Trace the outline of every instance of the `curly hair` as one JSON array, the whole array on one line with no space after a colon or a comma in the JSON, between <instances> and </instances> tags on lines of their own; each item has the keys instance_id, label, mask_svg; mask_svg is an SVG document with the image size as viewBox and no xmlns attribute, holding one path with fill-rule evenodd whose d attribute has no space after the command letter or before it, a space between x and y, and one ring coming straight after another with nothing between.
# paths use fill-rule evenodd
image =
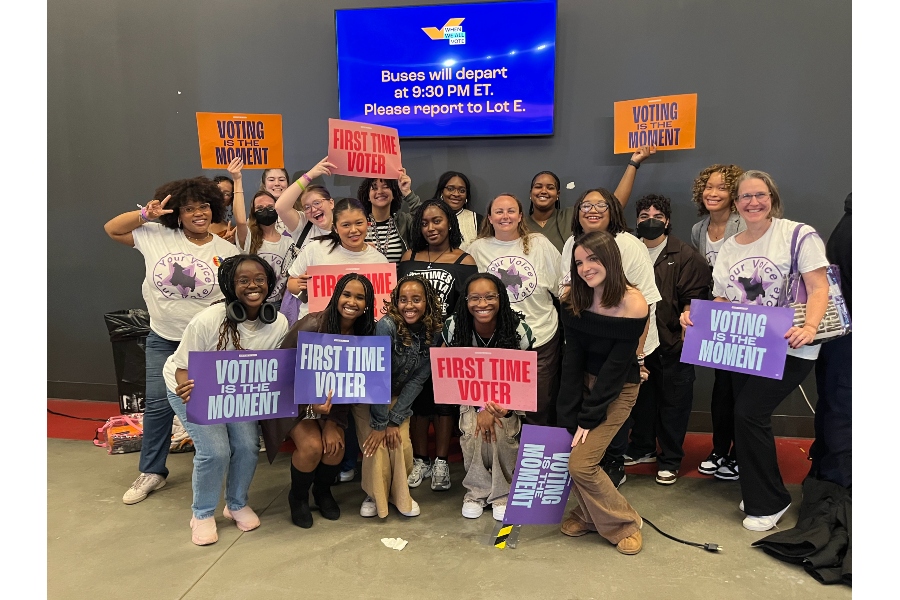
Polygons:
<instances>
[{"instance_id":1,"label":"curly hair","mask_svg":"<svg viewBox=\"0 0 900 600\"><path fill-rule=\"evenodd\" d=\"M561 200L559 194L561 190L561 182L558 176L551 171L541 171L532 178L530 190L532 189L537 178L543 175L550 175L554 179L558 195L554 207L558 211L561 206ZM534 210L533 202L530 203L529 215L533 214Z\"/></svg>"},{"instance_id":2,"label":"curly hair","mask_svg":"<svg viewBox=\"0 0 900 600\"><path fill-rule=\"evenodd\" d=\"M495 237L494 227L490 222L490 217L493 204L496 200L502 197L510 197L516 202L519 212L522 217L517 227L518 236L522 239L523 249L524 254L527 255L529 251L530 239L532 233L525 222L522 203L514 194L508 193L501 193L489 202L486 211L486 217L482 222L481 229L478 234L478 239L490 237Z\"/></svg>"},{"instance_id":3,"label":"curly hair","mask_svg":"<svg viewBox=\"0 0 900 600\"><path fill-rule=\"evenodd\" d=\"M392 195L392 199L390 207L390 215L392 216L401 209L401 204L402 196L397 179L385 179L367 178L362 181L357 191L357 198L364 207L367 216L372 214L372 204L369 197L369 193L373 185L379 181L383 181L390 188Z\"/></svg>"},{"instance_id":4,"label":"curly hair","mask_svg":"<svg viewBox=\"0 0 900 600\"><path fill-rule=\"evenodd\" d=\"M270 192L264 190L256 192L251 203L251 209L247 217L247 225L250 231L251 237L249 252L251 254L257 254L264 240L264 235L261 227L257 222L255 214L255 202L258 197L269 197L275 202L276 200Z\"/></svg>"},{"instance_id":5,"label":"curly hair","mask_svg":"<svg viewBox=\"0 0 900 600\"><path fill-rule=\"evenodd\" d=\"M743 169L737 165L731 164L727 165L721 164L714 164L702 170L693 183L692 194L692 200L698 207L698 216L704 216L709 214L708 210L705 206L702 199L703 192L711 175L715 173L721 173L726 187L729 191L732 212L736 211L735 204L736 200L737 180L743 173Z\"/></svg>"},{"instance_id":6,"label":"curly hair","mask_svg":"<svg viewBox=\"0 0 900 600\"><path fill-rule=\"evenodd\" d=\"M623 207L613 194L604 188L596 188L586 190L582 193L575 205L571 226L574 238L577 238L586 232L585 231L580 221L581 212L580 206L588 194L595 192L600 194L608 205L609 222L606 231L614 236L622 232L630 232L627 226Z\"/></svg>"},{"instance_id":7,"label":"curly hair","mask_svg":"<svg viewBox=\"0 0 900 600\"><path fill-rule=\"evenodd\" d=\"M443 328L442 317L442 306L440 298L429 282L419 275L407 275L400 279L392 291L390 302L385 301L386 315L394 321L398 334L403 346L411 347L413 334L410 330L398 307L401 287L406 283L413 282L418 283L424 289L426 305L422 320L425 347L431 347L434 337Z\"/></svg>"},{"instance_id":8,"label":"curly hair","mask_svg":"<svg viewBox=\"0 0 900 600\"><path fill-rule=\"evenodd\" d=\"M423 203L416 210L413 216L410 248L413 252L417 252L427 250L429 245L422 232L422 223L426 209L432 207L436 207L444 213L448 222L448 239L451 250L459 248L462 242L462 235L459 227L457 215L439 196Z\"/></svg>"},{"instance_id":9,"label":"curly hair","mask_svg":"<svg viewBox=\"0 0 900 600\"><path fill-rule=\"evenodd\" d=\"M497 290L500 304L496 319L494 339L490 343L490 347L510 349L520 349L521 337L517 330L519 323L526 320L522 313L512 309L506 289L498 277L490 273L483 272L474 274L467 278L464 285L467 297L470 285L474 282L483 279L491 282ZM468 307L468 302L463 298L457 304L454 312L455 328L451 339L447 344L452 347L471 347L474 333L474 319Z\"/></svg>"},{"instance_id":10,"label":"curly hair","mask_svg":"<svg viewBox=\"0 0 900 600\"><path fill-rule=\"evenodd\" d=\"M652 207L656 209L663 214L668 223L665 228L664 234L668 235L671 228L671 200L667 197L663 195L650 194L644 196L636 202L635 206L636 210L635 214L639 217L641 212Z\"/></svg>"},{"instance_id":11,"label":"curly hair","mask_svg":"<svg viewBox=\"0 0 900 600\"><path fill-rule=\"evenodd\" d=\"M463 182L467 191L464 207L472 200L472 190L470 182L468 178L464 173L455 171L446 171L439 177L433 197L438 199L442 199L442 192L451 179L458 176Z\"/></svg>"},{"instance_id":12,"label":"curly hair","mask_svg":"<svg viewBox=\"0 0 900 600\"><path fill-rule=\"evenodd\" d=\"M323 312L323 317L320 328L320 333L341 334L341 318L337 307L337 303L348 283L352 281L359 281L364 289L366 306L363 313L356 318L353 324L353 335L362 336L373 335L375 328L374 312L375 306L374 288L369 279L363 275L356 273L348 273L341 277L337 282L330 300Z\"/></svg>"},{"instance_id":13,"label":"curly hair","mask_svg":"<svg viewBox=\"0 0 900 600\"><path fill-rule=\"evenodd\" d=\"M204 176L178 180L164 184L155 190L154 198L162 201L166 196L172 195L164 208L173 212L161 215L158 220L164 226L171 229L180 229L180 211L181 207L192 201L209 204L212 212L211 222L218 223L224 221L225 209L224 196L216 183Z\"/></svg>"},{"instance_id":14,"label":"curly hair","mask_svg":"<svg viewBox=\"0 0 900 600\"><path fill-rule=\"evenodd\" d=\"M277 276L270 264L256 254L240 254L224 259L218 268L218 283L225 298L216 302L223 302L227 305L237 301L235 278L238 267L247 260L260 264L267 276L267 289L264 301L274 292L277 280ZM226 317L219 328L219 336L216 351L226 349L229 338L234 348L238 350L243 350L240 341L240 334L237 328L237 324Z\"/></svg>"}]
</instances>

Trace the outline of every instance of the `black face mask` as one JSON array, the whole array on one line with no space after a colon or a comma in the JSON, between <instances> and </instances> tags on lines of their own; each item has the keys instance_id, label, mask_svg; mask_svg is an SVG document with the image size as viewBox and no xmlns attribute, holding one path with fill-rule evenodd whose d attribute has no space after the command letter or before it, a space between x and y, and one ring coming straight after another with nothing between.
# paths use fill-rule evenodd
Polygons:
<instances>
[{"instance_id":1,"label":"black face mask","mask_svg":"<svg viewBox=\"0 0 900 600\"><path fill-rule=\"evenodd\" d=\"M264 207L266 208L259 209L255 211L255 218L258 224L266 226L274 224L277 219L277 213L274 207Z\"/></svg>"},{"instance_id":2,"label":"black face mask","mask_svg":"<svg viewBox=\"0 0 900 600\"><path fill-rule=\"evenodd\" d=\"M665 233L666 225L663 221L655 218L649 218L637 224L636 231L638 237L649 240L656 239Z\"/></svg>"}]
</instances>

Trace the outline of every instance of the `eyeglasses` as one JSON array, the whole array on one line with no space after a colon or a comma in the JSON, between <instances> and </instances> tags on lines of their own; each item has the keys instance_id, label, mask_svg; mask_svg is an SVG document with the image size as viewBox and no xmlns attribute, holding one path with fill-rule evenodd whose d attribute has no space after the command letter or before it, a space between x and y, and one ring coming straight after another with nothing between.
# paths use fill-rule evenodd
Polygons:
<instances>
[{"instance_id":1,"label":"eyeglasses","mask_svg":"<svg viewBox=\"0 0 900 600\"><path fill-rule=\"evenodd\" d=\"M759 192L755 193L751 193L743 194L738 197L738 202L748 202L752 199L755 199L760 202L771 197L771 194L768 192Z\"/></svg>"},{"instance_id":2,"label":"eyeglasses","mask_svg":"<svg viewBox=\"0 0 900 600\"><path fill-rule=\"evenodd\" d=\"M322 200L317 200L310 203L311 204L303 208L304 213L309 213L315 210L319 210L325 202Z\"/></svg>"},{"instance_id":3,"label":"eyeglasses","mask_svg":"<svg viewBox=\"0 0 900 600\"><path fill-rule=\"evenodd\" d=\"M252 279L252 282L258 286L262 286L268 284L268 280L266 276L260 275ZM249 277L243 276L236 279L236 283L241 286L246 286L251 283L251 279Z\"/></svg>"},{"instance_id":4,"label":"eyeglasses","mask_svg":"<svg viewBox=\"0 0 900 600\"><path fill-rule=\"evenodd\" d=\"M183 214L193 214L198 212L202 213L208 211L212 208L209 203L203 203L191 206L181 206L179 211Z\"/></svg>"},{"instance_id":5,"label":"eyeglasses","mask_svg":"<svg viewBox=\"0 0 900 600\"><path fill-rule=\"evenodd\" d=\"M605 213L609 208L609 204L605 202L595 203L590 203L584 202L579 205L579 210L583 213L588 214L592 209L601 214Z\"/></svg>"},{"instance_id":6,"label":"eyeglasses","mask_svg":"<svg viewBox=\"0 0 900 600\"><path fill-rule=\"evenodd\" d=\"M452 195L453 194L457 193L461 195L466 195L467 191L466 187L460 186L459 187L455 186L448 185L444 187L445 191Z\"/></svg>"},{"instance_id":7,"label":"eyeglasses","mask_svg":"<svg viewBox=\"0 0 900 600\"><path fill-rule=\"evenodd\" d=\"M499 299L499 294L495 293L491 293L482 296L480 295L472 295L466 296L466 301L470 304L480 304L483 300L489 303L495 301Z\"/></svg>"}]
</instances>

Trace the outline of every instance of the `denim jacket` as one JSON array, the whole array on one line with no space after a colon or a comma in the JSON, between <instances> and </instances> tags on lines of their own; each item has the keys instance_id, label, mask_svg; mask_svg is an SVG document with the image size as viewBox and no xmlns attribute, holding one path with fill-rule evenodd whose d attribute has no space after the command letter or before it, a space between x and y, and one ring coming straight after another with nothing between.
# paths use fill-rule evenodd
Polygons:
<instances>
[{"instance_id":1,"label":"denim jacket","mask_svg":"<svg viewBox=\"0 0 900 600\"><path fill-rule=\"evenodd\" d=\"M391 364L392 395L397 394L398 399L393 408L389 410L389 405L376 404L371 406L371 428L380 432L389 425L398 426L412 415L412 406L414 399L418 396L431 373L429 347L423 345L424 340L414 333L412 347L405 347L399 339L395 323L388 315L376 322L375 335L390 336L392 341ZM439 345L442 339L439 332L434 335L433 346Z\"/></svg>"}]
</instances>

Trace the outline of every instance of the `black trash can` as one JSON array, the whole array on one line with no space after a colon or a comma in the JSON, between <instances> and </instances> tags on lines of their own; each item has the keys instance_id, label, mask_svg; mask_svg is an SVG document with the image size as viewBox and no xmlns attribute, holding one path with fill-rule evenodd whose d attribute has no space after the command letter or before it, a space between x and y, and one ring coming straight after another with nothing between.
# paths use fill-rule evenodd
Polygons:
<instances>
[{"instance_id":1,"label":"black trash can","mask_svg":"<svg viewBox=\"0 0 900 600\"><path fill-rule=\"evenodd\" d=\"M118 392L119 403L122 414L144 412L146 379L145 350L146 338L150 330L150 322L149 313L144 309L128 309L104 314L112 345Z\"/></svg>"}]
</instances>

